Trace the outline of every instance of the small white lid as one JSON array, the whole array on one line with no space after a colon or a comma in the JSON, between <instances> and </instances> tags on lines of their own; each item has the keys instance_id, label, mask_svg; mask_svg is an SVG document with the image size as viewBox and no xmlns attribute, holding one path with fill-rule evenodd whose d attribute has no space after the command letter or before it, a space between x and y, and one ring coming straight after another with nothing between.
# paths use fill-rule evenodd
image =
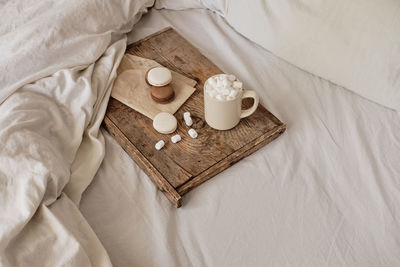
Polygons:
<instances>
[{"instance_id":1,"label":"small white lid","mask_svg":"<svg viewBox=\"0 0 400 267\"><path fill-rule=\"evenodd\" d=\"M164 67L157 67L153 68L148 71L147 78L148 83L154 86L164 86L170 83L172 79L171 71L168 69Z\"/></svg>"},{"instance_id":2,"label":"small white lid","mask_svg":"<svg viewBox=\"0 0 400 267\"><path fill-rule=\"evenodd\" d=\"M166 112L162 112L157 114L154 118L153 122L153 126L156 131L163 134L169 134L175 131L177 127L177 121L175 117L171 114Z\"/></svg>"}]
</instances>

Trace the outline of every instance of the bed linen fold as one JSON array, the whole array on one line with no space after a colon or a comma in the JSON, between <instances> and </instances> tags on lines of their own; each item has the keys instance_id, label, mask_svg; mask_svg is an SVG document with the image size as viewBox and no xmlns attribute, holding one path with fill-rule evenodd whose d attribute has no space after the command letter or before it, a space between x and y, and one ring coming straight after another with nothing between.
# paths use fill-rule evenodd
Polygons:
<instances>
[{"instance_id":1,"label":"bed linen fold","mask_svg":"<svg viewBox=\"0 0 400 267\"><path fill-rule=\"evenodd\" d=\"M43 1L9 1L0 3L0 195L0 266L112 266L104 248L78 209L81 195L91 181L104 157L104 140L99 128L105 112L116 70L126 48L126 34L153 3L147 0L135 1L56 1L47 0Z\"/></svg>"}]
</instances>

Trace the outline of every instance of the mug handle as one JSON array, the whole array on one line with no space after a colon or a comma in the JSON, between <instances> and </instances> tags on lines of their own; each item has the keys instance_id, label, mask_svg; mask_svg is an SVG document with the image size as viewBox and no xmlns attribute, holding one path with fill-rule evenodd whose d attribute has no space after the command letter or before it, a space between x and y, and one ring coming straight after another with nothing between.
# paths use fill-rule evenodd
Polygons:
<instances>
[{"instance_id":1,"label":"mug handle","mask_svg":"<svg viewBox=\"0 0 400 267\"><path fill-rule=\"evenodd\" d=\"M251 108L244 110L241 111L240 117L241 119L249 116L255 112L258 106L259 102L259 97L257 93L253 90L244 90L244 92L242 96L242 99L247 98L253 98L254 100L253 106Z\"/></svg>"}]
</instances>

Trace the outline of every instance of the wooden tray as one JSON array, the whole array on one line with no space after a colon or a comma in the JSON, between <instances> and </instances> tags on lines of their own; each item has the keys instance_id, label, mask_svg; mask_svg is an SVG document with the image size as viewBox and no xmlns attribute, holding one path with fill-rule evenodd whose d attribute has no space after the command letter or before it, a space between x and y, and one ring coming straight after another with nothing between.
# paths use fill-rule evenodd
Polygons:
<instances>
[{"instance_id":1,"label":"wooden tray","mask_svg":"<svg viewBox=\"0 0 400 267\"><path fill-rule=\"evenodd\" d=\"M158 133L153 129L151 120L111 97L104 120L104 125L108 132L113 135L118 142L130 156L144 171L155 184L176 207L180 207L182 196L194 188L270 142L276 138L285 131L286 126L260 104L254 114L240 122L234 129L227 131L218 131L209 127L203 119L203 85L207 78L222 71L209 60L201 54L198 50L171 28L166 28L131 45L127 49L127 53L155 60L161 64L175 71L194 79L198 82L195 92L175 114L178 121L178 128L176 132L182 136L182 141L174 145L170 140L171 135L163 135ZM190 111L194 123L192 127L199 133L198 139L192 139L187 135L188 128L182 120L184 111ZM165 147L157 152L154 147L155 143L162 139L167 141ZM252 103L244 103L249 107Z\"/></svg>"}]
</instances>

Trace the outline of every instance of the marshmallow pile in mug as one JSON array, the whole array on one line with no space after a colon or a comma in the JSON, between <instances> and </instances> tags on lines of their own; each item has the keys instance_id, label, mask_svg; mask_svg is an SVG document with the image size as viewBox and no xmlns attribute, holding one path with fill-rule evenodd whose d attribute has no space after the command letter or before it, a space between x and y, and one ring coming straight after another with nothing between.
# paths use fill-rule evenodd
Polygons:
<instances>
[{"instance_id":1,"label":"marshmallow pile in mug","mask_svg":"<svg viewBox=\"0 0 400 267\"><path fill-rule=\"evenodd\" d=\"M235 99L241 90L243 85L241 81L231 74L229 75L225 74L221 74L214 77L209 78L208 82L206 85L206 93L211 97L216 99L220 101L227 101Z\"/></svg>"}]
</instances>

